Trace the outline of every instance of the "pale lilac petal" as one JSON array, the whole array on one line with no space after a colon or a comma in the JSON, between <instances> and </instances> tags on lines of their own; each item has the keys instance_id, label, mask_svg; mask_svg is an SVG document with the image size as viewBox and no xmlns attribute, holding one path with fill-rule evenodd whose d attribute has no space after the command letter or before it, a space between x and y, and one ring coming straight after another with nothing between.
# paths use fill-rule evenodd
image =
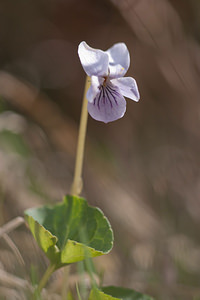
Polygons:
<instances>
[{"instance_id":1,"label":"pale lilac petal","mask_svg":"<svg viewBox=\"0 0 200 300\"><path fill-rule=\"evenodd\" d=\"M124 78L112 79L111 81L113 85L118 87L122 95L135 101L139 101L140 97L139 91L137 85L137 84L134 78L130 77L122 77Z\"/></svg>"},{"instance_id":2,"label":"pale lilac petal","mask_svg":"<svg viewBox=\"0 0 200 300\"><path fill-rule=\"evenodd\" d=\"M94 100L96 96L99 92L99 89L102 84L103 83L105 79L101 77L93 76L91 76L91 83L90 87L87 92L86 97L88 101L92 103Z\"/></svg>"},{"instance_id":3,"label":"pale lilac petal","mask_svg":"<svg viewBox=\"0 0 200 300\"><path fill-rule=\"evenodd\" d=\"M104 87L102 86L98 94L97 94L93 103L88 102L88 111L91 116L92 117L97 120L106 123L114 121L122 117L123 117L124 114L126 110L126 101L117 88L110 85L111 86Z\"/></svg>"},{"instance_id":4,"label":"pale lilac petal","mask_svg":"<svg viewBox=\"0 0 200 300\"><path fill-rule=\"evenodd\" d=\"M117 43L105 52L109 55L109 64L110 78L116 78L123 77L127 71L130 65L130 57L129 52L125 44L123 43Z\"/></svg>"},{"instance_id":5,"label":"pale lilac petal","mask_svg":"<svg viewBox=\"0 0 200 300\"><path fill-rule=\"evenodd\" d=\"M84 69L88 76L93 76L91 75L98 76L107 76L108 74L108 65L109 57L107 53L101 50L92 48L85 43L84 41L79 44L78 50L78 54L82 65Z\"/></svg>"}]
</instances>

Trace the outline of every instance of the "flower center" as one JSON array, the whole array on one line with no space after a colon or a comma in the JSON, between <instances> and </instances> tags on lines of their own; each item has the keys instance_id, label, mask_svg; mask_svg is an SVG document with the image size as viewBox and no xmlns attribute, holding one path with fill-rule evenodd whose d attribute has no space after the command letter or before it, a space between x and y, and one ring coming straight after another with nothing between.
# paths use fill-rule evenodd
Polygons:
<instances>
[{"instance_id":1,"label":"flower center","mask_svg":"<svg viewBox=\"0 0 200 300\"><path fill-rule=\"evenodd\" d=\"M108 76L104 76L106 77L102 77L104 78L103 84L104 88L107 84L107 82Z\"/></svg>"}]
</instances>

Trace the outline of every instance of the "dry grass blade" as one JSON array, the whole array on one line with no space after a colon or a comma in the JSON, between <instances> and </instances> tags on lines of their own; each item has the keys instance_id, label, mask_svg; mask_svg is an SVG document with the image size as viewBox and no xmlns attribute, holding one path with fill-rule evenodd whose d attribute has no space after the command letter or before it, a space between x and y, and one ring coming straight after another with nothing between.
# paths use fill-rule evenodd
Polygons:
<instances>
[{"instance_id":1,"label":"dry grass blade","mask_svg":"<svg viewBox=\"0 0 200 300\"><path fill-rule=\"evenodd\" d=\"M24 290L29 289L30 291L31 287L27 280L22 279L18 277L3 270L0 270L0 282L3 284L8 285L6 286L22 289Z\"/></svg>"},{"instance_id":2,"label":"dry grass blade","mask_svg":"<svg viewBox=\"0 0 200 300\"><path fill-rule=\"evenodd\" d=\"M14 289L4 287L0 287L0 294L1 298L0 299L18 300L26 300L25 296L20 292Z\"/></svg>"},{"instance_id":3,"label":"dry grass blade","mask_svg":"<svg viewBox=\"0 0 200 300\"><path fill-rule=\"evenodd\" d=\"M2 238L4 239L15 255L20 265L21 264L24 268L25 264L24 260L22 256L23 255L21 255L19 250L15 244L7 234L3 234Z\"/></svg>"},{"instance_id":4,"label":"dry grass blade","mask_svg":"<svg viewBox=\"0 0 200 300\"><path fill-rule=\"evenodd\" d=\"M16 218L10 221L4 225L0 228L0 238L5 234L7 234L13 230L17 228L21 225L25 223L25 220L21 217L16 217Z\"/></svg>"}]
</instances>

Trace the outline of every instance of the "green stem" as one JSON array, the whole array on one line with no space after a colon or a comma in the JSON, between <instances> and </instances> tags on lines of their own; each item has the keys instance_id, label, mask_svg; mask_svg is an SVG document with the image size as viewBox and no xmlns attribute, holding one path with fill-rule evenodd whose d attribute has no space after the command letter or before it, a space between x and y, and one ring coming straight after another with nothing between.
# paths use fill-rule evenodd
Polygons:
<instances>
[{"instance_id":1,"label":"green stem","mask_svg":"<svg viewBox=\"0 0 200 300\"><path fill-rule=\"evenodd\" d=\"M81 116L80 123L78 141L76 156L75 168L74 177L71 189L71 195L75 195L77 196L81 193L83 184L82 179L82 171L84 152L85 141L87 126L87 121L88 117L87 106L88 100L87 102L86 95L87 91L90 85L90 79L87 75L85 86L83 100Z\"/></svg>"},{"instance_id":2,"label":"green stem","mask_svg":"<svg viewBox=\"0 0 200 300\"><path fill-rule=\"evenodd\" d=\"M42 290L46 284L48 280L51 275L55 270L56 266L55 264L50 264L43 276L35 292L35 296L38 297L39 297Z\"/></svg>"}]
</instances>

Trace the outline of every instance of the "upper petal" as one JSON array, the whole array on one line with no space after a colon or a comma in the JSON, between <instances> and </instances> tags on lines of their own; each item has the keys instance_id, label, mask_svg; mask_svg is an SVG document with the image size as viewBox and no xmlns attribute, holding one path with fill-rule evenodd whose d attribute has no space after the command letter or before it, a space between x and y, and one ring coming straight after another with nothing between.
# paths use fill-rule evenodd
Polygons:
<instances>
[{"instance_id":1,"label":"upper petal","mask_svg":"<svg viewBox=\"0 0 200 300\"><path fill-rule=\"evenodd\" d=\"M109 57L109 63L110 77L113 78L123 77L127 71L130 65L130 57L129 52L125 43L117 43L106 51Z\"/></svg>"},{"instance_id":2,"label":"upper petal","mask_svg":"<svg viewBox=\"0 0 200 300\"><path fill-rule=\"evenodd\" d=\"M78 50L78 54L82 65L84 69L88 76L93 76L91 75L98 76L107 76L108 74L108 65L109 57L107 53L101 50L92 48L85 43L84 41L79 44Z\"/></svg>"},{"instance_id":3,"label":"upper petal","mask_svg":"<svg viewBox=\"0 0 200 300\"><path fill-rule=\"evenodd\" d=\"M119 89L122 95L131 99L135 101L139 101L140 97L139 91L137 85L137 84L134 78L130 77L125 77L121 78L113 79L111 81L113 85L117 86Z\"/></svg>"},{"instance_id":4,"label":"upper petal","mask_svg":"<svg viewBox=\"0 0 200 300\"><path fill-rule=\"evenodd\" d=\"M123 117L124 114L126 110L126 101L117 88L112 86L104 87L102 86L99 92L95 98L93 103L88 102L88 111L91 116L95 119L102 122L106 123L114 121L122 117Z\"/></svg>"}]
</instances>

